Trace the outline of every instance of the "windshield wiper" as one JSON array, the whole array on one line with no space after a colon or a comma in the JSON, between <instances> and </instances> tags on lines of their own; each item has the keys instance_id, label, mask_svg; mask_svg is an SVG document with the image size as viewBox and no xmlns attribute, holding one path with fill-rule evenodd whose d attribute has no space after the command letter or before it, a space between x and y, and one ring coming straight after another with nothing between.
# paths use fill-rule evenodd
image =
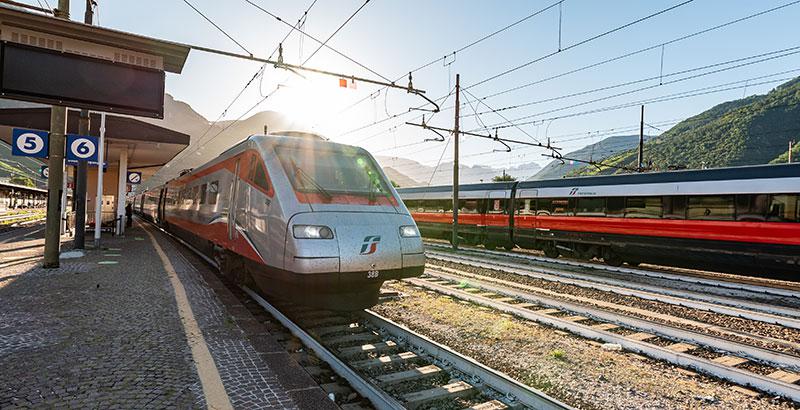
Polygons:
<instances>
[{"instance_id":1,"label":"windshield wiper","mask_svg":"<svg viewBox=\"0 0 800 410\"><path fill-rule=\"evenodd\" d=\"M303 178L312 184L314 189L329 201L334 197L324 188L311 176L305 171L297 165L293 159L289 159L294 170L296 181L298 176ZM301 182L303 188L306 189L306 183Z\"/></svg>"}]
</instances>

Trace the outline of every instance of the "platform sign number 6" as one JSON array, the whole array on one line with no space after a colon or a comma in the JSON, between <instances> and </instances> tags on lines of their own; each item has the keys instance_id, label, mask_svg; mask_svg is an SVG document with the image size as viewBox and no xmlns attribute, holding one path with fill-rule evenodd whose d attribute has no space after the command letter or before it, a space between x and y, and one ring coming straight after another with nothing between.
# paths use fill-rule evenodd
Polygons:
<instances>
[{"instance_id":1,"label":"platform sign number 6","mask_svg":"<svg viewBox=\"0 0 800 410\"><path fill-rule=\"evenodd\" d=\"M23 156L43 158L48 158L48 132L14 128L12 132L12 155L17 156Z\"/></svg>"},{"instance_id":2,"label":"platform sign number 6","mask_svg":"<svg viewBox=\"0 0 800 410\"><path fill-rule=\"evenodd\" d=\"M80 135L68 134L67 137L67 160L86 161L97 161L97 155L98 151L97 147L98 142L96 137Z\"/></svg>"}]
</instances>

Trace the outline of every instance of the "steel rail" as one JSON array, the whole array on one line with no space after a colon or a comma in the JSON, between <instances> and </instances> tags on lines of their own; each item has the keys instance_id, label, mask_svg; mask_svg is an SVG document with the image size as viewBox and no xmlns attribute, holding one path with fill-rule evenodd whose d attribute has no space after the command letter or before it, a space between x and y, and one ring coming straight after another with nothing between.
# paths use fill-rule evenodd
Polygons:
<instances>
[{"instance_id":1,"label":"steel rail","mask_svg":"<svg viewBox=\"0 0 800 410\"><path fill-rule=\"evenodd\" d=\"M511 257L539 262L564 265L581 268L587 268L618 273L622 273L655 278L665 279L729 289L738 291L745 290L755 293L795 298L800 300L800 292L794 290L784 289L774 287L729 281L711 279L677 274L624 267L614 267L596 263L575 261L563 259L538 256L509 252L505 252L474 248L465 248L463 251L507 257ZM444 249L452 249L448 245L426 242L425 246Z\"/></svg>"},{"instance_id":2,"label":"steel rail","mask_svg":"<svg viewBox=\"0 0 800 410\"><path fill-rule=\"evenodd\" d=\"M570 409L574 408L559 401L538 390L520 383L504 373L490 368L467 356L461 354L446 346L432 340L370 310L365 310L363 317L368 321L395 337L422 349L425 353L443 361L451 363L461 372L479 379L493 389L504 394L510 399L531 408L545 410Z\"/></svg>"},{"instance_id":3,"label":"steel rail","mask_svg":"<svg viewBox=\"0 0 800 410\"><path fill-rule=\"evenodd\" d=\"M778 366L795 370L800 370L800 358L790 355L757 347L734 341L721 338L682 328L603 309L548 297L485 282L480 280L470 279L470 284L488 291L571 312L593 319L637 329L660 336L708 347L717 350L736 353L748 358L770 363ZM456 281L464 278L456 275L437 273L434 276Z\"/></svg>"},{"instance_id":4,"label":"steel rail","mask_svg":"<svg viewBox=\"0 0 800 410\"><path fill-rule=\"evenodd\" d=\"M242 285L242 289L254 300L266 310L274 317L306 346L312 350L321 359L330 365L335 372L349 382L353 389L366 398L378 409L403 409L404 407L401 403L372 384L359 375L320 343L299 326L255 292Z\"/></svg>"},{"instance_id":5,"label":"steel rail","mask_svg":"<svg viewBox=\"0 0 800 410\"><path fill-rule=\"evenodd\" d=\"M586 274L559 271L554 269L497 261L488 263L476 257L435 252L428 251L428 257L432 259L458 263L480 268L499 270L521 276L568 284L584 288L588 288L680 306L689 307L768 323L772 323L800 330L800 310L789 308L706 294L679 289L678 290L605 278L601 278Z\"/></svg>"},{"instance_id":6,"label":"steel rail","mask_svg":"<svg viewBox=\"0 0 800 410\"><path fill-rule=\"evenodd\" d=\"M541 323L588 338L618 344L625 349L640 353L659 360L663 360L681 366L693 368L699 371L742 385L748 385L761 390L786 397L800 403L800 386L788 383L761 375L711 361L707 359L673 351L663 347L632 339L608 331L596 329L589 326L538 313L503 302L436 284L420 279L405 279L406 282L450 296L482 305L529 320Z\"/></svg>"}]
</instances>

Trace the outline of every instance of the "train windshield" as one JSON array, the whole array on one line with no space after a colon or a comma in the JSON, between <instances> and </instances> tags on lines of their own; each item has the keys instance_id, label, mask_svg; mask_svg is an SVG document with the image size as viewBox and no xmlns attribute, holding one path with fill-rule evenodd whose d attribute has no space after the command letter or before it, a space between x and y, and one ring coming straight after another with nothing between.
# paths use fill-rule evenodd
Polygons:
<instances>
[{"instance_id":1,"label":"train windshield","mask_svg":"<svg viewBox=\"0 0 800 410\"><path fill-rule=\"evenodd\" d=\"M299 192L313 192L328 196L332 194L347 194L373 196L383 196L390 195L390 191L387 186L373 159L363 149L352 147L325 150L296 148L292 147L276 147L276 153L295 190Z\"/></svg>"}]
</instances>

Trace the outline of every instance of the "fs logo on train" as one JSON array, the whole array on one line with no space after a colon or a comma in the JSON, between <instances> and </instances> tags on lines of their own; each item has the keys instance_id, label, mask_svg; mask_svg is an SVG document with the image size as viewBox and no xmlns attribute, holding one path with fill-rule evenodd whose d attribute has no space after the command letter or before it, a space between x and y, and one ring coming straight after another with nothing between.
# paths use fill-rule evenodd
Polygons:
<instances>
[{"instance_id":1,"label":"fs logo on train","mask_svg":"<svg viewBox=\"0 0 800 410\"><path fill-rule=\"evenodd\" d=\"M374 253L377 251L377 247L380 242L381 236L368 236L364 238L360 253L362 255L369 255Z\"/></svg>"}]
</instances>

